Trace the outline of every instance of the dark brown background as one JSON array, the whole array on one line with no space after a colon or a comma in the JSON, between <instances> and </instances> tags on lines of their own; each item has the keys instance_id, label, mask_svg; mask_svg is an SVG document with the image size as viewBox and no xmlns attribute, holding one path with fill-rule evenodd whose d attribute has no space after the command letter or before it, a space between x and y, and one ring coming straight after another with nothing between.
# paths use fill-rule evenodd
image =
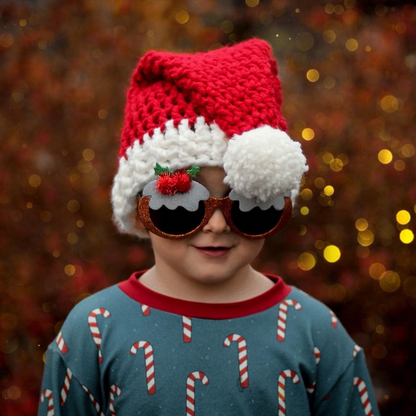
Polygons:
<instances>
[{"instance_id":1,"label":"dark brown background","mask_svg":"<svg viewBox=\"0 0 416 416\"><path fill-rule=\"evenodd\" d=\"M415 181L416 7L407 3L350 0L327 2L252 0L140 0L61 0L0 3L0 230L0 334L0 407L3 415L35 415L40 392L44 350L56 335L71 307L88 295L127 278L131 272L151 266L153 260L149 244L118 234L112 222L109 193L116 170L119 134L121 129L126 88L138 58L149 49L180 51L204 51L255 36L270 41L278 60L283 89L283 112L288 122L291 136L301 142L310 166L292 221L283 232L271 239L255 265L260 270L275 273L331 306L357 343L364 348L383 415L412 415L416 406L415 341L416 272L415 241L405 245L399 237L403 229L415 230L416 185ZM324 258L325 246L335 245L342 251L340 260L332 264ZM412 216L408 224L398 224L396 214L404 209ZM379 161L380 150L391 151L392 162L384 164ZM310 68L319 71L319 79L313 83L306 78ZM368 221L368 229L359 231L355 222L362 217ZM305 141L306 128L314 130L315 138Z\"/></svg>"}]
</instances>

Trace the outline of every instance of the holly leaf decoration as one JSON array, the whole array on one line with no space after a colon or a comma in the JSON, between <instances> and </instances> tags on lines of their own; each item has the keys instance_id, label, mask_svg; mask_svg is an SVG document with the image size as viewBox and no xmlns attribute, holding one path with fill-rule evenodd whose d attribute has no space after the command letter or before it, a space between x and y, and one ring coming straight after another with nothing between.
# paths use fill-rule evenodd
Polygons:
<instances>
[{"instance_id":1,"label":"holly leaf decoration","mask_svg":"<svg viewBox=\"0 0 416 416\"><path fill-rule=\"evenodd\" d=\"M156 166L154 168L155 175L157 176L163 173L167 173L172 174L173 172L168 169L170 168L166 167L162 167L159 163L156 163Z\"/></svg>"},{"instance_id":2,"label":"holly leaf decoration","mask_svg":"<svg viewBox=\"0 0 416 416\"><path fill-rule=\"evenodd\" d=\"M186 170L186 172L190 177L195 178L197 174L200 170L200 168L196 166L192 165L190 169Z\"/></svg>"}]
</instances>

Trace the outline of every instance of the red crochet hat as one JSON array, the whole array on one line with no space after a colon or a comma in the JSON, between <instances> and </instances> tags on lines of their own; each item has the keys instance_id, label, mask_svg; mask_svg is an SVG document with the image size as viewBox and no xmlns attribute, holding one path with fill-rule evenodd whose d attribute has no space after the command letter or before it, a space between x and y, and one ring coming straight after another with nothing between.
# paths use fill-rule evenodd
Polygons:
<instances>
[{"instance_id":1,"label":"red crochet hat","mask_svg":"<svg viewBox=\"0 0 416 416\"><path fill-rule=\"evenodd\" d=\"M154 176L154 166L158 163L174 171L192 166L222 166L227 174L224 181L239 194L251 199L267 202L290 191L297 192L302 175L308 169L299 143L289 138L285 121L280 111L281 101L280 81L277 77L277 66L268 43L257 38L206 53L184 54L150 51L143 56L133 74L130 88L128 92L118 171L113 184L112 198L115 220L121 231L136 233L135 218L137 195Z\"/></svg>"}]
</instances>

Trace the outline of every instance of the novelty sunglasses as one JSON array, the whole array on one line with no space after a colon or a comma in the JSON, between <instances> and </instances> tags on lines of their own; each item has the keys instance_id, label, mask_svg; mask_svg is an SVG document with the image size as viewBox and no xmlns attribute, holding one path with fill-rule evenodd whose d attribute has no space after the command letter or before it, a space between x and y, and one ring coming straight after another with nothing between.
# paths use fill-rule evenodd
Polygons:
<instances>
[{"instance_id":1,"label":"novelty sunglasses","mask_svg":"<svg viewBox=\"0 0 416 416\"><path fill-rule=\"evenodd\" d=\"M221 209L228 224L234 232L248 239L262 239L277 233L289 220L292 210L291 196L286 195L268 203L259 203L239 195L233 189L228 196L218 198L210 196L209 191L199 182L193 181L188 191L182 193L178 192L174 194L161 193L156 180L147 184L138 203L138 216L146 228L151 232L161 237L171 239L180 239L194 235L208 223L216 208Z\"/></svg>"}]
</instances>

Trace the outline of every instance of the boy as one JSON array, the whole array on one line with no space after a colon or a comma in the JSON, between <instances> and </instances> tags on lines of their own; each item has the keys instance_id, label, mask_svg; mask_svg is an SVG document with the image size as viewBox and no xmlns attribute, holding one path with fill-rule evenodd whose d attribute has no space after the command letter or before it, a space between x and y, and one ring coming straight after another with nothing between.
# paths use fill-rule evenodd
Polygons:
<instances>
[{"instance_id":1,"label":"boy","mask_svg":"<svg viewBox=\"0 0 416 416\"><path fill-rule=\"evenodd\" d=\"M138 63L128 95L118 172L114 182L112 197L115 219L120 230L151 238L156 264L148 271L135 273L127 280L85 299L73 309L47 354L39 415L279 415L297 416L316 415L370 415L378 413L362 350L351 339L329 309L296 288L287 286L281 278L258 273L249 265L262 249L264 239L280 230L290 217L292 203L307 165L299 145L286 135L286 124L280 113L280 89L276 63L266 42L254 39L233 46L195 55L149 52Z\"/></svg>"}]
</instances>

